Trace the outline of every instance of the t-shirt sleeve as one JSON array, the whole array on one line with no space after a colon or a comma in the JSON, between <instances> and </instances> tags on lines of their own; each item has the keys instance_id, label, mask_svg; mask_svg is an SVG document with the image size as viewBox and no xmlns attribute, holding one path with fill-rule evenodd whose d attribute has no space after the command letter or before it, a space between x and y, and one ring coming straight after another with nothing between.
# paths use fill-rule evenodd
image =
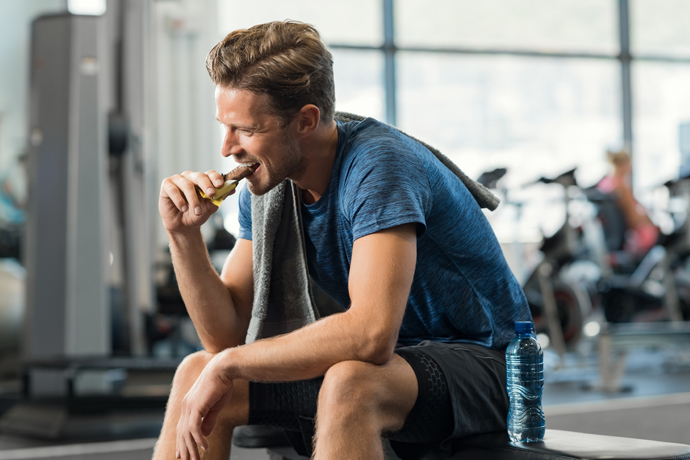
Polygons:
<instances>
[{"instance_id":1,"label":"t-shirt sleeve","mask_svg":"<svg viewBox=\"0 0 690 460\"><path fill-rule=\"evenodd\" d=\"M240 190L238 196L239 215L238 215L240 227L239 238L240 238L252 241L252 229L251 206L251 194L245 184Z\"/></svg>"},{"instance_id":2,"label":"t-shirt sleeve","mask_svg":"<svg viewBox=\"0 0 690 460\"><path fill-rule=\"evenodd\" d=\"M360 147L371 151L354 155L355 159L348 169L345 190L345 209L352 226L353 238L357 239L375 232L407 223L417 223L417 237L425 233L426 227L426 220L425 216L431 207L431 190L426 170L418 155L410 150L409 146L402 142L397 142L388 139Z\"/></svg>"}]
</instances>

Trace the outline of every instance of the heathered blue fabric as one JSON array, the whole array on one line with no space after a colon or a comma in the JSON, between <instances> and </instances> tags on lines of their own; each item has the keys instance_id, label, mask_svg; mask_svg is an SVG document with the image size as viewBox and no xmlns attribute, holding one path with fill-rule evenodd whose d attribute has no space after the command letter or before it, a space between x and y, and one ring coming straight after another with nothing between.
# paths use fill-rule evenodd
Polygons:
<instances>
[{"instance_id":1,"label":"heathered blue fabric","mask_svg":"<svg viewBox=\"0 0 690 460\"><path fill-rule=\"evenodd\" d=\"M330 181L321 199L312 205L302 205L303 216L310 275L325 291L345 308L349 307L348 280L353 243L356 239L387 228L408 223L417 223L417 262L412 286L398 340L401 345L413 345L425 340L441 342L469 342L495 349L504 349L514 336L514 321L530 321L531 317L523 292L507 264L492 229L477 203L462 182L427 149L394 129L373 119L360 122L338 123L338 146ZM240 221L240 238L251 239L251 195L245 187L239 193Z\"/></svg>"}]
</instances>

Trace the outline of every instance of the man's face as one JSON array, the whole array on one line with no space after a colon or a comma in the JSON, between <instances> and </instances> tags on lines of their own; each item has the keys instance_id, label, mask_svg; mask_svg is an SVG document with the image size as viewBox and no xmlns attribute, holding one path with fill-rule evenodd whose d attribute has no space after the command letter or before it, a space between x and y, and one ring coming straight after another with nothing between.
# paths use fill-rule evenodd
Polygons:
<instances>
[{"instance_id":1,"label":"man's face","mask_svg":"<svg viewBox=\"0 0 690 460\"><path fill-rule=\"evenodd\" d=\"M217 110L216 119L226 128L221 152L224 157L233 156L237 163L250 165L258 162L259 166L252 175L247 178L249 190L256 195L263 195L287 178L298 180L304 170L304 158L297 141L292 135L291 124L283 127L279 118L269 112L267 96L254 93L250 91L217 86L215 96Z\"/></svg>"}]
</instances>

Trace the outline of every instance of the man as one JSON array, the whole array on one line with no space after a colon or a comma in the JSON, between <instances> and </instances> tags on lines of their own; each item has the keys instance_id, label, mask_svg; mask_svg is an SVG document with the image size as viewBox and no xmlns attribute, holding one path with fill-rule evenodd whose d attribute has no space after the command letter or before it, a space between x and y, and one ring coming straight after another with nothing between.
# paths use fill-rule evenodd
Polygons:
<instances>
[{"instance_id":1,"label":"man","mask_svg":"<svg viewBox=\"0 0 690 460\"><path fill-rule=\"evenodd\" d=\"M343 124L334 120L334 94L331 56L311 26L294 22L276 22L232 32L208 54L207 69L216 86L217 119L226 129L221 154L242 164L258 166L239 195L241 233L219 277L210 264L199 228L217 208L207 200L199 199L197 188L210 195L224 182L219 172L187 172L163 180L159 204L182 294L205 349L185 359L176 373L155 458L199 458L200 448L207 458L228 458L232 427L252 423L305 431L303 421L316 419L313 456L317 459L383 459L381 435L397 443L442 442L452 437L505 429L506 406L504 349L513 335L513 321L530 319L526 301L478 204L461 181L425 147L388 126L371 119ZM320 287L342 306L344 310L286 334L245 344L254 295L252 230L252 200L267 193L288 178L301 193L300 211L310 275Z\"/></svg>"}]
</instances>

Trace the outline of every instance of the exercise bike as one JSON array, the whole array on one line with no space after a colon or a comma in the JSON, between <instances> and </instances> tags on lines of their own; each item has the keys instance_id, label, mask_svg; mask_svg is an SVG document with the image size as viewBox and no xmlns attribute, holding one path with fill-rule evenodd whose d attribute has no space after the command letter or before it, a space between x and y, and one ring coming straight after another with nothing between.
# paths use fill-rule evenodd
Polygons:
<instances>
[{"instance_id":1,"label":"exercise bike","mask_svg":"<svg viewBox=\"0 0 690 460\"><path fill-rule=\"evenodd\" d=\"M595 289L591 286L587 287L588 279L575 275L569 269L575 261L587 260L583 239L583 228L573 226L571 222L571 189L577 186L574 169L553 178L542 177L524 187L528 187L538 184L554 184L562 187L564 194L565 218L563 224L553 235L543 238L539 246L541 258L529 272L523 284L523 290L527 298L534 321L536 332L545 334L563 362L566 351L574 349L581 337L584 319L592 311L591 292ZM499 185L500 179L508 172L504 167L481 174L477 181L490 188L496 190L503 196L506 204L517 207L518 211L516 221L520 220L522 202L510 199L509 191ZM585 227L587 232L601 233L594 222Z\"/></svg>"},{"instance_id":2,"label":"exercise bike","mask_svg":"<svg viewBox=\"0 0 690 460\"><path fill-rule=\"evenodd\" d=\"M690 247L690 233L687 222L683 222L669 235L661 234L656 244L645 254L639 255L631 254L623 250L627 228L624 218L617 204L615 196L601 192L595 186L585 190L588 200L597 206L597 215L604 230L606 244L608 269L596 285L601 299L601 307L607 322L614 324L620 323L667 321L680 321L689 317L687 310L690 305L690 274L686 268ZM670 180L666 185L672 192L681 184Z\"/></svg>"}]
</instances>

